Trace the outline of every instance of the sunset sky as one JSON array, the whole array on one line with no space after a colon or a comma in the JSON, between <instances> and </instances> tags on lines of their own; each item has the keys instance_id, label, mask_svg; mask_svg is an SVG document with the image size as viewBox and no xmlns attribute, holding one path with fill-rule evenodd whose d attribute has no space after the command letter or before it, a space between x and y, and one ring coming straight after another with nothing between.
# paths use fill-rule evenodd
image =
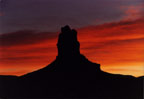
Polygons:
<instances>
[{"instance_id":1,"label":"sunset sky","mask_svg":"<svg viewBox=\"0 0 144 99\"><path fill-rule=\"evenodd\" d=\"M138 76L144 75L144 0L1 0L0 3L0 67L0 75L17 75L19 76L24 74L44 67L52 62L56 58L57 54L57 49L56 45L59 32L60 32L60 28L66 25L70 25L70 27L75 28L78 32L78 39L81 45L81 53L85 55L90 61L95 62L101 64L102 71L103 70L111 73L120 74Z\"/></svg>"}]
</instances>

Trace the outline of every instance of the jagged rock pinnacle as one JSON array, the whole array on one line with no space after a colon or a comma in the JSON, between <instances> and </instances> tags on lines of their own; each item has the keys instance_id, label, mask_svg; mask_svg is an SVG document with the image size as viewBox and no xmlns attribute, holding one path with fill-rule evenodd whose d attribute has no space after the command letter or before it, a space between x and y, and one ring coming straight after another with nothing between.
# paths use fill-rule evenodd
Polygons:
<instances>
[{"instance_id":1,"label":"jagged rock pinnacle","mask_svg":"<svg viewBox=\"0 0 144 99\"><path fill-rule=\"evenodd\" d=\"M77 39L77 34L76 30L72 29L70 29L70 28L67 24L67 26L61 28L61 32L59 36L57 45L58 49L58 56L62 57L69 56L73 56L81 54L80 53L80 45Z\"/></svg>"}]
</instances>

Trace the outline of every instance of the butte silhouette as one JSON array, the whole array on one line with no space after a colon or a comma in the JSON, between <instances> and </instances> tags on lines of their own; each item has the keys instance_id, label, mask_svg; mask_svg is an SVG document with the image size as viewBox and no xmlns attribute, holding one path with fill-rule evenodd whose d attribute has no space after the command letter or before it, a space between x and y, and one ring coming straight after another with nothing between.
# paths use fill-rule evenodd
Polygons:
<instances>
[{"instance_id":1,"label":"butte silhouette","mask_svg":"<svg viewBox=\"0 0 144 99\"><path fill-rule=\"evenodd\" d=\"M94 63L89 61L85 56L80 53L80 44L77 39L77 31L72 29L72 31L69 26L66 26L61 29L61 34L60 32L57 45L58 51L58 55L54 61L52 63L45 67L41 69L27 74L19 77L5 77L1 76L0 79L1 83L0 83L2 86L0 90L0 97L7 98L7 99L12 98L18 99L21 98L35 98L39 99L46 98L46 99L53 98L72 98L77 99L81 98L94 99L142 99L143 93L142 84L143 86L143 77L136 78L132 76L120 75L116 74L112 74L105 72L100 69L100 64Z\"/></svg>"}]
</instances>

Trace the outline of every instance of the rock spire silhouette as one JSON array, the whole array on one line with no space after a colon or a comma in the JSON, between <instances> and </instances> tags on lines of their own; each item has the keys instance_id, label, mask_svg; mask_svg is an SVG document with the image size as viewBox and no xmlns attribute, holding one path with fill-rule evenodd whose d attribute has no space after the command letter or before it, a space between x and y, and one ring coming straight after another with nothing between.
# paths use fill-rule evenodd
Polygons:
<instances>
[{"instance_id":1,"label":"rock spire silhouette","mask_svg":"<svg viewBox=\"0 0 144 99\"><path fill-rule=\"evenodd\" d=\"M55 66L55 71L64 72L85 72L100 71L100 64L93 63L88 60L84 55L80 54L80 44L77 38L77 31L73 29L72 29L67 25L61 28L61 33L59 34L57 46L58 50L58 55L55 61L54 60Z\"/></svg>"},{"instance_id":2,"label":"rock spire silhouette","mask_svg":"<svg viewBox=\"0 0 144 99\"><path fill-rule=\"evenodd\" d=\"M61 28L61 32L59 36L57 45L58 49L58 56L63 57L70 56L68 57L78 55L80 54L80 44L77 39L77 34L76 30L72 29L72 31L68 25L66 26Z\"/></svg>"}]
</instances>

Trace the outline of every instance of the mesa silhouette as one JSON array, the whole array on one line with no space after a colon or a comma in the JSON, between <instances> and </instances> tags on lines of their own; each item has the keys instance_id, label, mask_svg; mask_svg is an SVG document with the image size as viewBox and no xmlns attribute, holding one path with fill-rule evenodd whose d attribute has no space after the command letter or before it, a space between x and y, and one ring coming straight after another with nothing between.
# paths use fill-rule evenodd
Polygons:
<instances>
[{"instance_id":1,"label":"mesa silhouette","mask_svg":"<svg viewBox=\"0 0 144 99\"><path fill-rule=\"evenodd\" d=\"M71 30L69 26L66 26L61 29L61 34L60 32L57 45L58 51L58 55L54 61L52 63L45 67L41 69L27 74L19 77L9 76L1 76L0 81L1 86L0 91L0 97L9 99L10 98L41 98L47 98L45 99L54 98L86 98L91 99L89 98L98 99L113 99L111 98L118 99L142 99L143 93L142 84L143 86L143 77L136 78L132 76L130 76L106 73L100 69L100 64L94 63L89 61L84 55L80 54L80 44L77 39L77 31L73 29Z\"/></svg>"}]
</instances>

